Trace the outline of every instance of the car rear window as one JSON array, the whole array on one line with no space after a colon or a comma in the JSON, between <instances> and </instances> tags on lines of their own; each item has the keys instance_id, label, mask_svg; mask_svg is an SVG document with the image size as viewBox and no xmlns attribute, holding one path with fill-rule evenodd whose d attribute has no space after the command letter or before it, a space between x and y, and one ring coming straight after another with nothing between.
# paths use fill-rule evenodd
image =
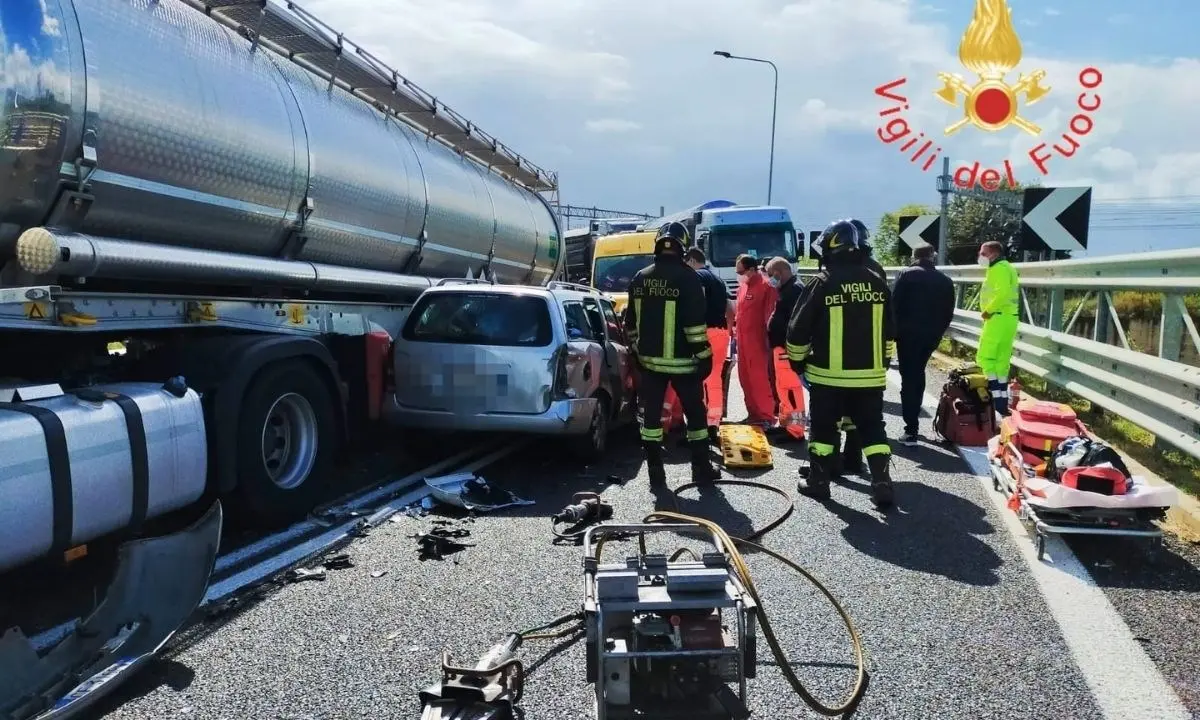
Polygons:
<instances>
[{"instance_id":1,"label":"car rear window","mask_svg":"<svg viewBox=\"0 0 1200 720\"><path fill-rule=\"evenodd\" d=\"M502 294L481 292L428 293L419 299L409 316L402 333L403 338L409 341L528 347L548 346L552 340L551 319L545 299L539 296Z\"/></svg>"}]
</instances>

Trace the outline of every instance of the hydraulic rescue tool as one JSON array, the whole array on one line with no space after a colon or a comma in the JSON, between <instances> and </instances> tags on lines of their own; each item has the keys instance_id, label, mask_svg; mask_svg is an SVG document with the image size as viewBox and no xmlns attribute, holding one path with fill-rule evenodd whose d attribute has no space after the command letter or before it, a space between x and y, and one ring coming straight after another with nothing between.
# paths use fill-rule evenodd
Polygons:
<instances>
[{"instance_id":1,"label":"hydraulic rescue tool","mask_svg":"<svg viewBox=\"0 0 1200 720\"><path fill-rule=\"evenodd\" d=\"M420 694L425 710L422 720L511 720L523 691L526 668L513 655L524 641L572 636L528 667L531 671L555 652L584 637L587 681L594 686L596 720L651 718L658 720L744 720L751 716L747 704L747 680L756 677L757 633L761 632L785 679L805 705L824 716L843 716L855 710L867 687L863 643L844 608L820 582L796 562L753 541L783 523L793 512L789 497L776 487L749 481L724 480L709 484L756 487L774 492L789 500L788 509L779 518L744 538L734 538L713 521L673 512L654 511L639 524L598 524L583 530L584 610L510 636L484 656L473 669L451 667L448 655L442 654L442 682ZM843 703L829 706L814 696L797 676L772 627L739 546L749 547L786 565L809 581L834 607L850 635L856 669L853 689ZM611 510L592 493L583 493L553 518L556 523L611 517ZM688 535L710 543L714 549L699 553L682 547L669 555L647 551L646 536L657 533ZM607 542L630 536L639 538L638 552L617 563L600 564L601 553ZM549 630L578 620L563 630Z\"/></svg>"},{"instance_id":2,"label":"hydraulic rescue tool","mask_svg":"<svg viewBox=\"0 0 1200 720\"><path fill-rule=\"evenodd\" d=\"M482 656L473 669L451 666L449 652L443 652L441 661L442 681L421 692L420 696L424 709L421 720L511 720L513 704L519 700L523 692L524 672L523 664L514 656L524 640L520 634L511 633Z\"/></svg>"},{"instance_id":3,"label":"hydraulic rescue tool","mask_svg":"<svg viewBox=\"0 0 1200 720\"><path fill-rule=\"evenodd\" d=\"M613 720L637 717L698 720L741 720L751 716L746 706L746 679L754 677L756 664L755 603L731 567L726 548L717 534L697 524L656 524L605 525L588 528L584 538L586 673L595 690L597 720ZM686 534L708 540L716 549L686 561L644 551L620 563L600 564L599 553L605 537L617 533L651 534L664 532ZM736 694L729 686L736 683Z\"/></svg>"},{"instance_id":4,"label":"hydraulic rescue tool","mask_svg":"<svg viewBox=\"0 0 1200 720\"><path fill-rule=\"evenodd\" d=\"M594 523L606 521L613 517L613 507L603 501L599 494L592 492L581 492L575 494L572 499L572 504L565 507L551 518L553 533L557 539L576 541L583 538L584 526ZM558 525L569 525L569 530L562 532L558 531Z\"/></svg>"}]
</instances>

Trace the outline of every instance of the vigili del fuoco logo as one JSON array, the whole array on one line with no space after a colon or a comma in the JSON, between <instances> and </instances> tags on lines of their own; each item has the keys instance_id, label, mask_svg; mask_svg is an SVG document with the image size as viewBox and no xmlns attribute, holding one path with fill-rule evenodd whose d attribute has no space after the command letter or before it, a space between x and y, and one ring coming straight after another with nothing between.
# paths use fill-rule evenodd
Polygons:
<instances>
[{"instance_id":1,"label":"vigili del fuoco logo","mask_svg":"<svg viewBox=\"0 0 1200 720\"><path fill-rule=\"evenodd\" d=\"M1022 46L1013 25L1007 0L976 0L973 17L960 43L959 58L964 68L976 76L974 82L950 72L937 73L944 86L933 94L943 102L962 110L964 116L944 129L944 136L953 136L969 126L988 133L997 133L1013 126L1035 138L1042 136L1042 128L1021 115L1023 108L1034 105L1053 90L1045 84L1047 72L1038 68L1028 74L1020 73L1011 85L1005 78L1022 63ZM1103 80L1102 72L1094 67L1086 67L1078 73L1077 81L1080 89L1076 102L1077 110L1060 137L1036 143L1026 154L1043 177L1049 173L1048 163L1056 156L1069 160L1082 147L1082 141L1094 128L1093 113L1101 107L1101 99L1097 91ZM924 171L931 170L942 151L923 131L915 134L903 112L910 109L909 98L899 93L908 81L905 76L876 88L874 93L893 104L879 112L882 124L876 131L881 142L896 147ZM960 166L953 174L955 184L963 188L978 186L990 191L1017 186L1011 160L1005 158L1001 168L981 168L980 162Z\"/></svg>"}]
</instances>

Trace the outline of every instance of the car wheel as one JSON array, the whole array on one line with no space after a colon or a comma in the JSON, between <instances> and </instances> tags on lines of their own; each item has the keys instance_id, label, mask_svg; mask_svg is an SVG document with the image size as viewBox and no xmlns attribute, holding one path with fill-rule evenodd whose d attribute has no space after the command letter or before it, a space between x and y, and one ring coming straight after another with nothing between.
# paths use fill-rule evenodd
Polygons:
<instances>
[{"instance_id":1,"label":"car wheel","mask_svg":"<svg viewBox=\"0 0 1200 720\"><path fill-rule=\"evenodd\" d=\"M254 380L243 398L237 441L238 467L237 490L241 500L241 509L256 522L273 524L301 517L324 498L337 452L337 413L331 391L322 377L304 361L289 361L266 367Z\"/></svg>"},{"instance_id":2,"label":"car wheel","mask_svg":"<svg viewBox=\"0 0 1200 720\"><path fill-rule=\"evenodd\" d=\"M587 462L592 462L602 458L607 449L610 418L609 404L606 396L598 395L593 409L587 433L579 439L577 453Z\"/></svg>"}]
</instances>

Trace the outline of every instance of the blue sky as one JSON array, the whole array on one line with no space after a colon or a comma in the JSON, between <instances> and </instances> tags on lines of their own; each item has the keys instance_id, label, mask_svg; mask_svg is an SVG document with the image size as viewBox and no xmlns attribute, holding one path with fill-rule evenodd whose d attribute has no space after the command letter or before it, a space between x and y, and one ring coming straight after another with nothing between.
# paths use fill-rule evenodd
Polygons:
<instances>
[{"instance_id":1,"label":"blue sky","mask_svg":"<svg viewBox=\"0 0 1200 720\"><path fill-rule=\"evenodd\" d=\"M1009 0L1015 16L1019 18L1017 28L1029 50L1043 56L1068 58L1092 56L1112 61L1157 64L1167 58L1196 56L1198 48L1194 30L1200 26L1200 4L1189 0L1154 0L1139 8L1133 3L1114 0L1060 0L1048 2L1037 0ZM970 19L973 2L930 2L927 6L935 10L935 15L949 23L965 25Z\"/></svg>"},{"instance_id":2,"label":"blue sky","mask_svg":"<svg viewBox=\"0 0 1200 720\"><path fill-rule=\"evenodd\" d=\"M1024 155L1039 140L1054 142L1070 122L1079 69L1094 64L1106 73L1094 130L1071 161L1056 160L1044 185L1094 185L1092 254L1200 245L1200 136L1187 127L1200 103L1200 48L1193 37L1200 24L1200 4L1193 0L1160 0L1138 8L1111 0L1010 0L1016 29L1024 45L1024 59L1018 70L1045 69L1052 93L1022 115L1044 128L1037 141L1013 128L991 136L971 128L947 139L941 130L962 114L934 99L938 71L963 73L956 47L972 16L974 0L706 0L702 14L693 0L309 0L304 6L535 163L560 173L563 203L631 210L676 210L717 197L752 203L766 199L772 75L766 66L714 58L713 49L773 59L781 71L773 201L788 206L803 229L820 228L832 218L854 214L874 226L881 214L909 202L937 203L933 173L922 173L876 136L881 106L874 87L906 75L911 125L944 143L951 158L997 165L1010 157L1020 180L1031 179L1032 167Z\"/></svg>"}]
</instances>

